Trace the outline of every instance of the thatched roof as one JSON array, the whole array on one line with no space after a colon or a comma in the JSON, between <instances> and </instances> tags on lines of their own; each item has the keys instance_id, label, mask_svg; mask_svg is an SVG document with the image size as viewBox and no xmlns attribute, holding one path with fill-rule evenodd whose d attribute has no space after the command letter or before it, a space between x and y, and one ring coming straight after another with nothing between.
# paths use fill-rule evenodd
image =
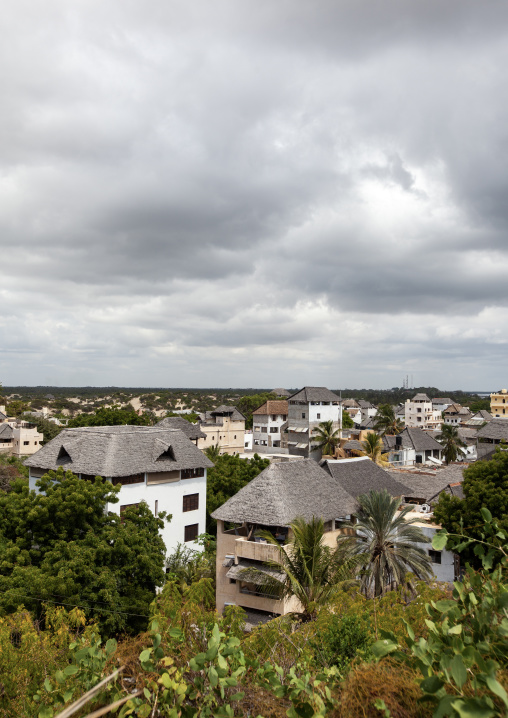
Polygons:
<instances>
[{"instance_id":1,"label":"thatched roof","mask_svg":"<svg viewBox=\"0 0 508 718\"><path fill-rule=\"evenodd\" d=\"M307 403L314 401L335 402L339 402L341 398L325 387L305 387L289 397L289 401L297 401Z\"/></svg>"},{"instance_id":2,"label":"thatched roof","mask_svg":"<svg viewBox=\"0 0 508 718\"><path fill-rule=\"evenodd\" d=\"M77 473L107 477L127 476L144 472L157 472L196 468L208 468L214 465L180 430L156 426L152 427L124 425L120 426L86 427L66 429L25 461L26 466L48 470L55 470L61 465L65 464L65 468Z\"/></svg>"},{"instance_id":3,"label":"thatched roof","mask_svg":"<svg viewBox=\"0 0 508 718\"><path fill-rule=\"evenodd\" d=\"M478 430L478 439L489 439L493 441L508 441L508 419L501 419L495 418L482 427Z\"/></svg>"},{"instance_id":4,"label":"thatched roof","mask_svg":"<svg viewBox=\"0 0 508 718\"><path fill-rule=\"evenodd\" d=\"M200 438L206 438L207 435L201 431L198 424L194 424L181 417L166 417L156 424L157 427L171 429L180 429L189 439L194 440Z\"/></svg>"},{"instance_id":5,"label":"thatched roof","mask_svg":"<svg viewBox=\"0 0 508 718\"><path fill-rule=\"evenodd\" d=\"M272 464L212 514L215 519L240 523L244 521L269 526L288 526L296 517L301 516L307 521L317 516L326 521L351 514L356 506L356 500L342 488L328 472L323 469L312 459Z\"/></svg>"},{"instance_id":6,"label":"thatched roof","mask_svg":"<svg viewBox=\"0 0 508 718\"><path fill-rule=\"evenodd\" d=\"M407 490L404 495L408 497L420 499L426 502L437 500L439 494L443 491L451 484L457 484L463 482L463 471L469 464L452 464L434 472L414 471L401 469L399 470L389 470L388 472L396 481L400 482L406 486Z\"/></svg>"},{"instance_id":7,"label":"thatched roof","mask_svg":"<svg viewBox=\"0 0 508 718\"><path fill-rule=\"evenodd\" d=\"M367 457L358 457L360 458L337 460L339 461L328 460L322 465L346 492L355 498L370 491L381 491L385 489L393 496L404 496L407 492L407 487L393 477L389 472L378 466Z\"/></svg>"},{"instance_id":8,"label":"thatched roof","mask_svg":"<svg viewBox=\"0 0 508 718\"><path fill-rule=\"evenodd\" d=\"M416 451L435 450L442 450L442 445L426 432L418 428L406 427L400 434L402 441L402 445L406 448L411 448Z\"/></svg>"}]
</instances>

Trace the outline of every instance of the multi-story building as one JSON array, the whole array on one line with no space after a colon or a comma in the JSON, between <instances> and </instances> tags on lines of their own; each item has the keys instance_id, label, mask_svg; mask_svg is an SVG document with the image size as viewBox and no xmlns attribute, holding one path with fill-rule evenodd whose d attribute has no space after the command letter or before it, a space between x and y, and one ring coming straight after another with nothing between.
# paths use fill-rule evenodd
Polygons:
<instances>
[{"instance_id":1,"label":"multi-story building","mask_svg":"<svg viewBox=\"0 0 508 718\"><path fill-rule=\"evenodd\" d=\"M188 543L197 549L196 538L205 531L206 513L206 472L213 464L181 430L155 426L151 427L122 425L124 426L88 427L66 429L24 462L29 468L29 487L38 491L37 480L50 470L56 470L60 467L71 471L83 480L93 480L98 475L120 487L118 503L107 504L107 510L121 515L126 508L145 502L156 517L162 510L172 515L172 521L165 523L161 533L169 556L180 543Z\"/></svg>"},{"instance_id":2,"label":"multi-story building","mask_svg":"<svg viewBox=\"0 0 508 718\"><path fill-rule=\"evenodd\" d=\"M202 450L212 446L218 445L220 448L220 453L233 455L243 453L245 449L244 434L245 436L245 417L233 406L228 406L222 405L212 411L201 414L201 419L199 423L199 428L207 437L198 439L198 447Z\"/></svg>"},{"instance_id":3,"label":"multi-story building","mask_svg":"<svg viewBox=\"0 0 508 718\"><path fill-rule=\"evenodd\" d=\"M314 451L312 445L312 430L324 421L332 421L334 430L341 430L342 422L341 398L325 387L304 387L303 389L288 398L288 421L287 432L284 436L284 441L290 454L301 456L308 458L312 455L315 459L320 459L320 451Z\"/></svg>"},{"instance_id":4,"label":"multi-story building","mask_svg":"<svg viewBox=\"0 0 508 718\"><path fill-rule=\"evenodd\" d=\"M271 452L274 448L279 451L287 451L287 449L281 450L281 432L283 425L287 422L288 414L288 401L284 400L269 400L253 412L253 444L252 449L258 453Z\"/></svg>"},{"instance_id":5,"label":"multi-story building","mask_svg":"<svg viewBox=\"0 0 508 718\"><path fill-rule=\"evenodd\" d=\"M507 389L502 389L498 392L490 393L490 411L491 415L495 418L508 418L508 393Z\"/></svg>"},{"instance_id":6,"label":"multi-story building","mask_svg":"<svg viewBox=\"0 0 508 718\"><path fill-rule=\"evenodd\" d=\"M412 400L407 399L404 406L405 414L404 418L406 426L427 429L435 429L439 428L442 422L441 412L433 409L432 400L425 394L419 393L414 396Z\"/></svg>"},{"instance_id":7,"label":"multi-story building","mask_svg":"<svg viewBox=\"0 0 508 718\"><path fill-rule=\"evenodd\" d=\"M5 410L5 406L0 406L0 452L14 455L18 457L29 456L36 452L41 448L44 438L42 433L38 432L36 425L34 423L24 420L19 420L14 417L8 417Z\"/></svg>"},{"instance_id":8,"label":"multi-story building","mask_svg":"<svg viewBox=\"0 0 508 718\"><path fill-rule=\"evenodd\" d=\"M443 411L443 419L444 423L450 425L455 426L459 426L461 425L472 417L472 413L466 407L462 407L461 404L453 403Z\"/></svg>"}]
</instances>

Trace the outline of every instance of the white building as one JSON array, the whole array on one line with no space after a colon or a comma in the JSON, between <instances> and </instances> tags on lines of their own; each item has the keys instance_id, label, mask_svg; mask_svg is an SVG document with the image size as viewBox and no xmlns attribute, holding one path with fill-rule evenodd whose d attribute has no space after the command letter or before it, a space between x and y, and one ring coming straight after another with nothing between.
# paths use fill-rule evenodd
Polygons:
<instances>
[{"instance_id":1,"label":"white building","mask_svg":"<svg viewBox=\"0 0 508 718\"><path fill-rule=\"evenodd\" d=\"M342 410L340 397L324 387L305 387L288 399L288 416L287 439L288 453L308 458L313 454L313 458L320 459L320 451L312 451L312 430L324 421L332 421L333 428L340 431L342 426Z\"/></svg>"},{"instance_id":2,"label":"white building","mask_svg":"<svg viewBox=\"0 0 508 718\"><path fill-rule=\"evenodd\" d=\"M419 393L414 396L412 400L406 400L404 407L404 418L406 427L414 427L424 429L435 429L439 428L442 422L441 412L433 409L432 400L425 394Z\"/></svg>"},{"instance_id":3,"label":"white building","mask_svg":"<svg viewBox=\"0 0 508 718\"><path fill-rule=\"evenodd\" d=\"M14 417L8 417L5 411L5 406L0 406L0 453L7 453L18 457L29 456L38 451L41 447L43 440L43 434L39 433L34 423L24 420L19 420Z\"/></svg>"},{"instance_id":4,"label":"white building","mask_svg":"<svg viewBox=\"0 0 508 718\"><path fill-rule=\"evenodd\" d=\"M253 412L253 450L259 453L272 452L274 448L280 453L287 452L287 449L281 449L282 427L286 423L288 416L288 402L285 400L269 400Z\"/></svg>"},{"instance_id":5,"label":"white building","mask_svg":"<svg viewBox=\"0 0 508 718\"><path fill-rule=\"evenodd\" d=\"M107 510L120 515L127 507L135 506L144 501L156 517L162 511L172 515L171 522L165 522L161 534L166 546L167 555L171 554L179 543L185 543L196 549L200 547L194 541L205 531L206 513L206 472L213 464L181 430L162 427L125 426L85 427L64 430L25 462L29 469L29 485L31 490L37 490L36 481L49 470L56 470L61 466L85 480L94 480L95 476L100 476L121 487L118 495L119 501L107 505Z\"/></svg>"}]
</instances>

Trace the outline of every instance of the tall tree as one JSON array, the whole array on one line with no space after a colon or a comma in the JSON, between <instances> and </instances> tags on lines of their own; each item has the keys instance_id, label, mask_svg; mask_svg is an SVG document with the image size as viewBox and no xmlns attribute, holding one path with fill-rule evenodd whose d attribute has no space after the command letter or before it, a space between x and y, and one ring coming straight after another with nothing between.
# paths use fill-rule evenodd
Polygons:
<instances>
[{"instance_id":1,"label":"tall tree","mask_svg":"<svg viewBox=\"0 0 508 718\"><path fill-rule=\"evenodd\" d=\"M404 425L402 421L396 417L394 409L391 404L380 404L375 418L374 425L375 431L380 431L382 435L388 434L393 435L400 433L404 429Z\"/></svg>"},{"instance_id":2,"label":"tall tree","mask_svg":"<svg viewBox=\"0 0 508 718\"><path fill-rule=\"evenodd\" d=\"M311 448L315 449L320 448L323 455L333 455L337 446L339 443L339 430L334 430L332 420L321 422L321 423L312 430L311 442L314 446Z\"/></svg>"},{"instance_id":3,"label":"tall tree","mask_svg":"<svg viewBox=\"0 0 508 718\"><path fill-rule=\"evenodd\" d=\"M508 453L507 449L499 448L490 461L476 461L464 471L464 479L462 485L464 498L460 499L447 493L442 492L434 509L434 518L440 523L451 533L461 533L463 527L471 539L483 540L484 522L481 511L482 507L488 509L503 531L508 532ZM476 567L480 568L481 564L471 545L463 548L460 555Z\"/></svg>"},{"instance_id":4,"label":"tall tree","mask_svg":"<svg viewBox=\"0 0 508 718\"><path fill-rule=\"evenodd\" d=\"M315 517L308 522L300 516L290 523L292 537L288 546L282 547L269 532L262 534L268 542L277 547L278 555L276 562L270 565L283 574L283 583L267 576L262 571L247 569L247 580L251 579L261 585L265 585L268 590L287 598L295 595L302 607L302 617L304 621L312 620L320 607L327 604L338 589L354 583L354 575L357 559L352 555L345 558L341 547L332 548L324 543L324 521Z\"/></svg>"},{"instance_id":5,"label":"tall tree","mask_svg":"<svg viewBox=\"0 0 508 718\"><path fill-rule=\"evenodd\" d=\"M371 491L367 494L358 497L359 508L356 514L357 521L344 524L344 528L354 529L356 536L338 535L338 545L342 546L346 557L357 559L363 565L362 588L367 595L373 588L375 597L382 595L388 587L395 587L402 584L407 573L412 572L417 578L429 579L432 574L429 556L418 544L430 542L421 529L413 525L418 519L406 519L411 507L406 507L399 512L400 500L384 490L380 492Z\"/></svg>"},{"instance_id":6,"label":"tall tree","mask_svg":"<svg viewBox=\"0 0 508 718\"><path fill-rule=\"evenodd\" d=\"M357 452L359 455L368 457L379 466L384 467L389 466L388 458L388 454L383 452L383 441L378 435L372 432L369 432L364 441L361 442L363 450Z\"/></svg>"},{"instance_id":7,"label":"tall tree","mask_svg":"<svg viewBox=\"0 0 508 718\"><path fill-rule=\"evenodd\" d=\"M153 423L152 419L145 414L139 415L132 409L124 409L119 406L115 406L108 408L100 408L92 414L80 414L68 422L68 427L71 428L85 426L94 426L131 425L149 425Z\"/></svg>"},{"instance_id":8,"label":"tall tree","mask_svg":"<svg viewBox=\"0 0 508 718\"><path fill-rule=\"evenodd\" d=\"M437 437L437 441L442 444L446 464L457 460L460 450L466 446L464 442L461 439L457 427L443 423L441 427L441 432Z\"/></svg>"},{"instance_id":9,"label":"tall tree","mask_svg":"<svg viewBox=\"0 0 508 718\"><path fill-rule=\"evenodd\" d=\"M154 517L145 503L126 510L122 517L106 512L107 503L117 503L118 487L98 477L93 481L84 480L61 468L56 472L50 472L39 480L40 493L29 491L26 481L17 480L8 494L0 494L0 612L10 613L22 603L39 617L44 600L83 607L87 616L95 618L106 632L144 629L155 590L164 580L165 545L159 534L165 515Z\"/></svg>"}]
</instances>

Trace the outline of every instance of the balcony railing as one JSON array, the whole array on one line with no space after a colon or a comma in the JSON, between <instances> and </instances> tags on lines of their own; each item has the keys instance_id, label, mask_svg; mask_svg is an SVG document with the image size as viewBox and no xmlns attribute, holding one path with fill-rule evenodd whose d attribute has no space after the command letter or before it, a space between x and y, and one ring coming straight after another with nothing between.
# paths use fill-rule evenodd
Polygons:
<instances>
[{"instance_id":1,"label":"balcony railing","mask_svg":"<svg viewBox=\"0 0 508 718\"><path fill-rule=\"evenodd\" d=\"M279 551L277 547L271 544L251 541L241 537L235 541L237 557L265 562L277 562L279 558Z\"/></svg>"}]
</instances>

